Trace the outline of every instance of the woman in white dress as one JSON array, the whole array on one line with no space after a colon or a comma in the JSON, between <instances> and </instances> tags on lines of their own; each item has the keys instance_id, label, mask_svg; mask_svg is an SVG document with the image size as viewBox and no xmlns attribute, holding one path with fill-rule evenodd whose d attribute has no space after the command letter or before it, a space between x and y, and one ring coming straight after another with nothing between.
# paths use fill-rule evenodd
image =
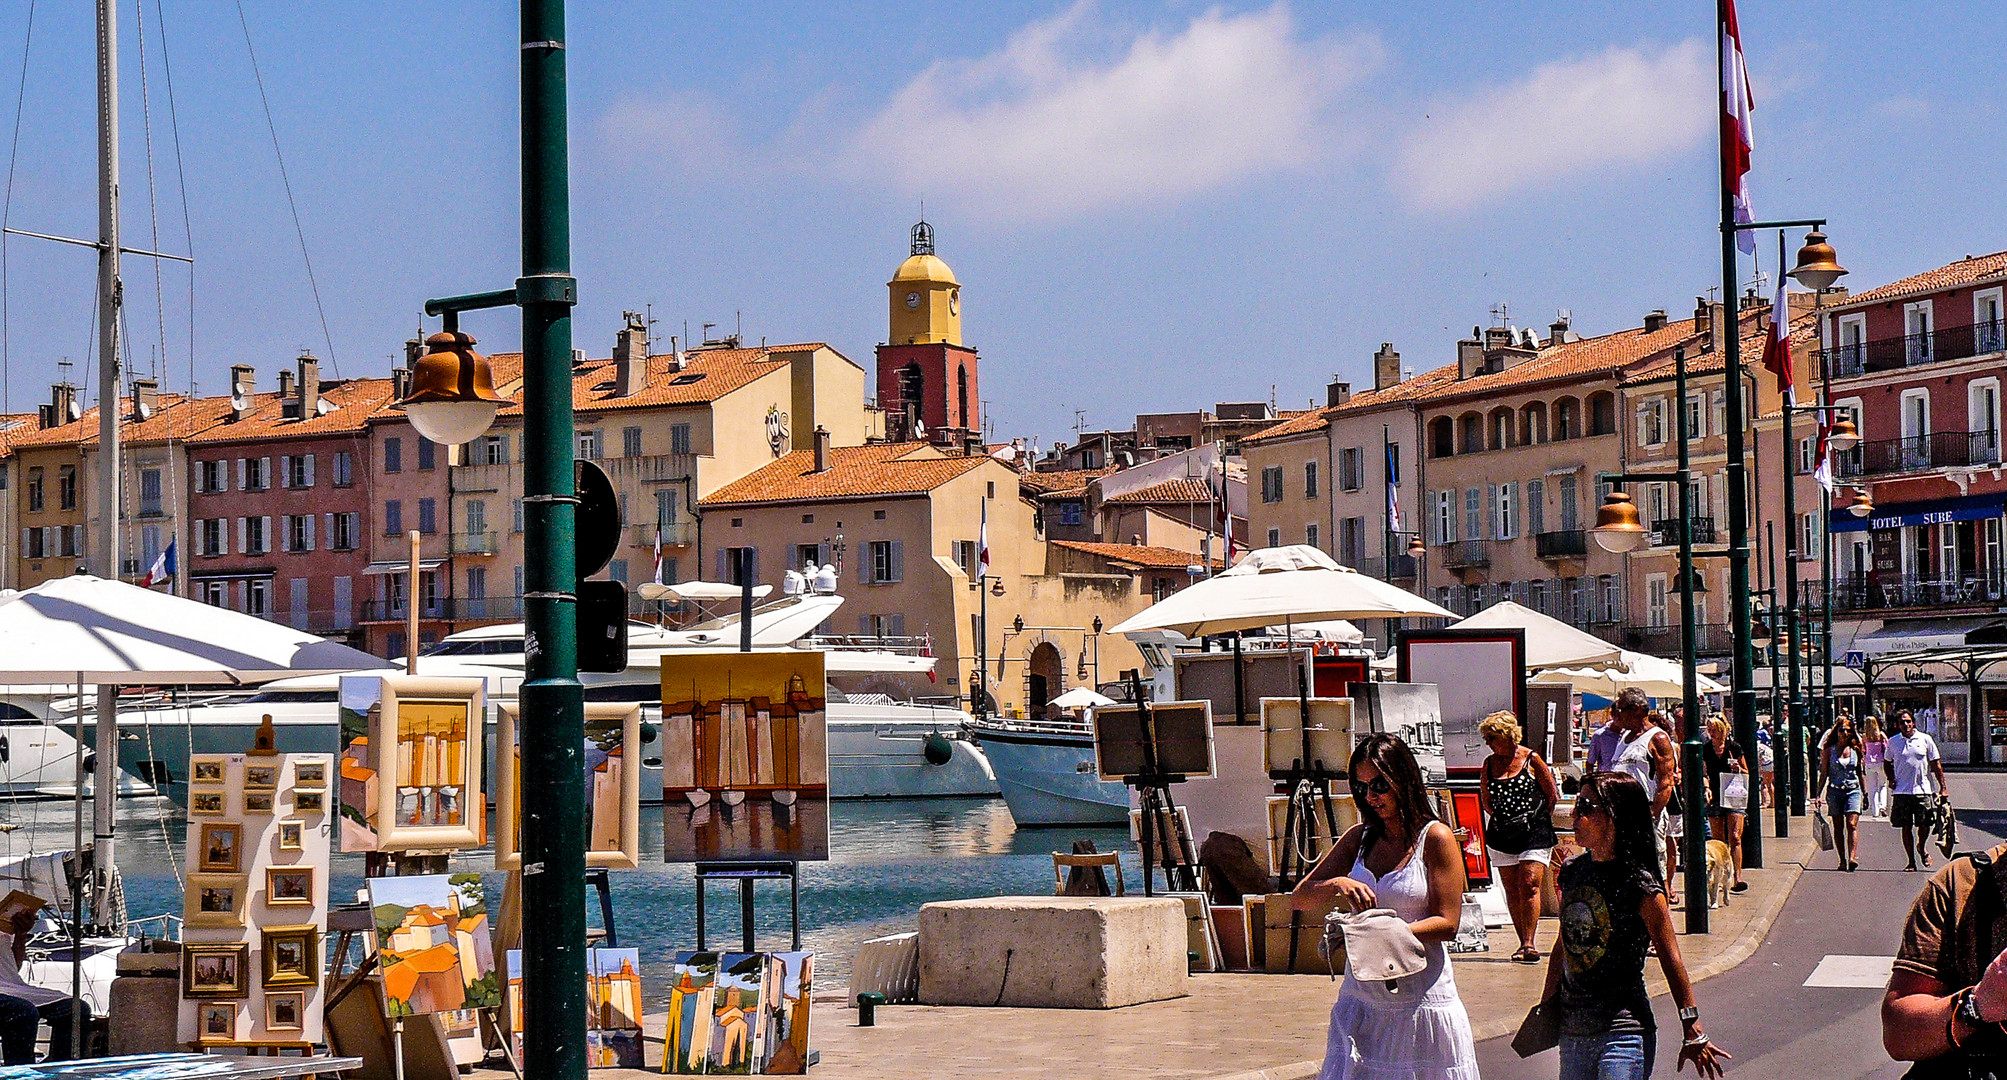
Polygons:
<instances>
[{"instance_id":1,"label":"woman in white dress","mask_svg":"<svg viewBox=\"0 0 2007 1080\"><path fill-rule=\"evenodd\" d=\"M1432 811L1421 772L1410 749L1394 735L1374 734L1360 743L1350 761L1349 782L1363 823L1347 831L1294 890L1295 905L1308 910L1391 908L1424 945L1429 960L1424 971L1394 982L1355 980L1348 971L1331 1014L1326 1056L1318 1080L1480 1080L1470 1027L1449 966L1446 943L1456 936L1465 882L1462 850L1454 834Z\"/></svg>"}]
</instances>

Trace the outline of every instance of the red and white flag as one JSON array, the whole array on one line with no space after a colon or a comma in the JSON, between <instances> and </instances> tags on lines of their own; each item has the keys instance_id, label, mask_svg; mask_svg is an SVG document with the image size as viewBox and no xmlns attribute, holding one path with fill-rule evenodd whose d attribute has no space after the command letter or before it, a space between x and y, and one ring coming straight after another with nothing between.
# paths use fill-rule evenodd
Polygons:
<instances>
[{"instance_id":1,"label":"red and white flag","mask_svg":"<svg viewBox=\"0 0 2007 1080\"><path fill-rule=\"evenodd\" d=\"M655 532L654 549L654 566L653 583L659 586L663 585L662 528L660 520L658 519Z\"/></svg>"},{"instance_id":2,"label":"red and white flag","mask_svg":"<svg viewBox=\"0 0 2007 1080\"><path fill-rule=\"evenodd\" d=\"M991 563L990 551L987 538L987 509L985 501L982 507L982 517L980 526L976 564L976 577L979 582L985 580L989 574Z\"/></svg>"},{"instance_id":3,"label":"red and white flag","mask_svg":"<svg viewBox=\"0 0 2007 1080\"><path fill-rule=\"evenodd\" d=\"M1739 25L1734 0L1725 0L1721 44L1722 111L1720 144L1725 188L1733 202L1735 222L1745 225L1753 221L1747 176L1750 169L1753 146L1751 115L1754 107L1739 32ZM1744 254L1754 254L1754 235L1746 230L1737 232L1736 244Z\"/></svg>"},{"instance_id":4,"label":"red and white flag","mask_svg":"<svg viewBox=\"0 0 2007 1080\"><path fill-rule=\"evenodd\" d=\"M1763 356L1763 365L1777 376L1781 395L1787 405L1795 404L1793 372L1788 343L1790 334L1788 300L1785 287L1785 277L1779 273L1777 290L1771 311L1771 325Z\"/></svg>"},{"instance_id":5,"label":"red and white flag","mask_svg":"<svg viewBox=\"0 0 2007 1080\"><path fill-rule=\"evenodd\" d=\"M1833 417L1823 415L1818 430L1815 457L1814 478L1830 497L1835 491L1834 474L1830 439Z\"/></svg>"}]
</instances>

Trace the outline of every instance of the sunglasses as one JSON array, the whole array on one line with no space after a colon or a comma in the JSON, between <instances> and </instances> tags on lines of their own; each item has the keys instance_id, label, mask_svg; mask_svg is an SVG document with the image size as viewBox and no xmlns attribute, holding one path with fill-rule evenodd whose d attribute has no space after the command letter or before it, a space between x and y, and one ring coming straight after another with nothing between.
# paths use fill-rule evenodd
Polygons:
<instances>
[{"instance_id":1,"label":"sunglasses","mask_svg":"<svg viewBox=\"0 0 2007 1080\"><path fill-rule=\"evenodd\" d=\"M1392 785L1384 776L1380 776L1367 783L1352 781L1350 786L1356 795L1363 793L1379 796L1385 796L1390 794L1392 790Z\"/></svg>"},{"instance_id":2,"label":"sunglasses","mask_svg":"<svg viewBox=\"0 0 2007 1080\"><path fill-rule=\"evenodd\" d=\"M1603 813L1605 808L1591 800L1585 800L1578 798L1574 805L1574 812L1576 816L1591 815Z\"/></svg>"}]
</instances>

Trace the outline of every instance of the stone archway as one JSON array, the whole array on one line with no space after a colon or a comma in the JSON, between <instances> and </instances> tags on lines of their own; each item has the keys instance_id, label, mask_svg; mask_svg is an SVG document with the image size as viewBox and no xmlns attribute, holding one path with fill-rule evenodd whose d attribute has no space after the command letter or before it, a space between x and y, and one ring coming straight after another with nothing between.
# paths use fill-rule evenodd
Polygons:
<instances>
[{"instance_id":1,"label":"stone archway","mask_svg":"<svg viewBox=\"0 0 2007 1080\"><path fill-rule=\"evenodd\" d=\"M1031 650L1028 660L1027 698L1027 712L1034 716L1042 714L1049 702L1064 691L1064 659L1059 649L1049 641L1040 643Z\"/></svg>"}]
</instances>

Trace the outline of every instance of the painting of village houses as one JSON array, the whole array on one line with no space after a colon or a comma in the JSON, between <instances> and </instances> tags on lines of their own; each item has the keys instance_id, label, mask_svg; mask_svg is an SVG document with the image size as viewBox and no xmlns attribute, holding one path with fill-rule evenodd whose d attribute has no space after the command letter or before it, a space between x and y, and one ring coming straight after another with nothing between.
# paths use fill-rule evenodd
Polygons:
<instances>
[{"instance_id":1,"label":"painting of village houses","mask_svg":"<svg viewBox=\"0 0 2007 1080\"><path fill-rule=\"evenodd\" d=\"M663 735L664 848L667 861L754 859L824 860L828 858L828 765L823 658L813 650L772 653L714 653L663 657Z\"/></svg>"},{"instance_id":2,"label":"painting of village houses","mask_svg":"<svg viewBox=\"0 0 2007 1080\"><path fill-rule=\"evenodd\" d=\"M481 879L478 874L465 874L372 878L368 882L383 980L386 1013L393 1017L497 1006L502 1003Z\"/></svg>"},{"instance_id":3,"label":"painting of village houses","mask_svg":"<svg viewBox=\"0 0 2007 1080\"><path fill-rule=\"evenodd\" d=\"M624 818L624 786L625 772L629 765L625 755L625 723L617 719L587 720L585 732L584 758L588 817L588 851L611 851L621 849Z\"/></svg>"},{"instance_id":4,"label":"painting of village houses","mask_svg":"<svg viewBox=\"0 0 2007 1080\"><path fill-rule=\"evenodd\" d=\"M339 758L339 848L345 851L377 851L378 832L376 822L378 796L376 774L368 759L368 737L373 711L381 708L382 680L372 676L343 676L339 683L339 716L341 754Z\"/></svg>"},{"instance_id":5,"label":"painting of village houses","mask_svg":"<svg viewBox=\"0 0 2007 1080\"><path fill-rule=\"evenodd\" d=\"M587 949L588 1067L644 1068L642 1033L643 1002L638 948L595 948ZM521 1060L524 1025L523 967L520 949L507 951L507 1002L511 1039L517 1059Z\"/></svg>"},{"instance_id":6,"label":"painting of village houses","mask_svg":"<svg viewBox=\"0 0 2007 1080\"><path fill-rule=\"evenodd\" d=\"M673 967L670 1009L665 1031L665 1074L754 1074L759 1057L761 988L767 969L766 953L678 953Z\"/></svg>"}]
</instances>

